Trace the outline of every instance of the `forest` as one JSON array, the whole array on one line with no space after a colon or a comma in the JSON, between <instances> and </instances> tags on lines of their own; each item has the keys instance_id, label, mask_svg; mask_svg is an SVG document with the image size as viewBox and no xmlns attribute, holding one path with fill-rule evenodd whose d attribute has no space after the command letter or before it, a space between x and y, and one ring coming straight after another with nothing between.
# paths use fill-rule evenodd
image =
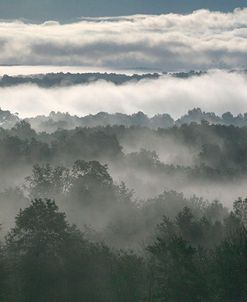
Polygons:
<instances>
[{"instance_id":1,"label":"forest","mask_svg":"<svg viewBox=\"0 0 247 302\"><path fill-rule=\"evenodd\" d=\"M170 73L164 72L156 73L136 73L131 75L125 74L104 72L106 73L94 72L84 73L69 73L71 72L63 73L64 72L57 73L37 74L24 76L24 75L11 76L6 74L0 77L0 87L10 87L18 85L29 84L34 84L40 87L48 88L61 86L65 86L80 85L100 81L104 81L113 83L119 85L132 81L138 81L150 79L159 79L162 75L166 75L177 78L189 78L193 76L200 76L207 73L200 71L192 71L188 72L178 72ZM243 74L247 71L243 70Z\"/></svg>"},{"instance_id":2,"label":"forest","mask_svg":"<svg viewBox=\"0 0 247 302\"><path fill-rule=\"evenodd\" d=\"M71 130L77 127L85 128L88 127L124 126L128 128L131 127L146 127L154 130L171 128L175 126L190 125L191 123L195 123L199 124L203 122L207 122L211 125L218 125L242 127L247 127L247 113L239 114L234 116L231 112L225 112L220 116L212 112L207 112L203 111L199 108L194 108L182 116L176 119L167 113L157 114L151 117L140 111L131 115L120 113L111 114L106 112L100 112L96 114L91 114L83 116L72 115L67 112L65 113L52 111L49 115L40 115L33 117L26 118L23 120L30 124L32 128L38 132L44 132L51 133L60 129ZM0 109L0 124L3 129L12 129L17 123L22 121L23 119L19 117L18 113L13 114L8 110L4 110Z\"/></svg>"},{"instance_id":3,"label":"forest","mask_svg":"<svg viewBox=\"0 0 247 302\"><path fill-rule=\"evenodd\" d=\"M14 126L0 127L0 206L1 239L0 252L0 301L7 302L59 301L122 302L154 301L187 302L245 302L247 298L247 203L245 187L247 172L247 127L224 123L213 123L203 118L197 121L173 123L168 127L152 127L140 123L127 125L119 122L100 125L63 127L62 122L58 128L44 130L34 126L33 120L16 120ZM189 115L204 114L200 109L190 110ZM4 116L13 117L8 111ZM141 115L135 118L140 121Z\"/></svg>"},{"instance_id":4,"label":"forest","mask_svg":"<svg viewBox=\"0 0 247 302\"><path fill-rule=\"evenodd\" d=\"M0 302L247 302L247 57L247 0L187 0L0 0L0 281Z\"/></svg>"}]
</instances>

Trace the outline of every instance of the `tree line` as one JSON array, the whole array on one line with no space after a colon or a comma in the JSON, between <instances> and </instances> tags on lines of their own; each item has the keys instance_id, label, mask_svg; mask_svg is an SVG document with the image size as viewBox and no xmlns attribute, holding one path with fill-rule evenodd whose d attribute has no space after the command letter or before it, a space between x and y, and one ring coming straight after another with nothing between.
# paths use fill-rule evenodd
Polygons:
<instances>
[{"instance_id":1,"label":"tree line","mask_svg":"<svg viewBox=\"0 0 247 302\"><path fill-rule=\"evenodd\" d=\"M222 221L215 220L213 216L197 218L189 207L185 207L172 219L164 215L162 221L158 226L151 243L144 246L141 251L121 250L114 249L102 241L94 242L88 240L82 232L78 230L76 226L69 224L64 213L60 212L55 202L49 199L36 199L31 201L29 206L19 212L15 219L15 225L8 233L1 245L0 262L0 301L106 301L184 301L227 301L231 302L240 301L246 301L247 295L246 273L247 269L247 200L238 199L234 204L233 211Z\"/></svg>"},{"instance_id":2,"label":"tree line","mask_svg":"<svg viewBox=\"0 0 247 302\"><path fill-rule=\"evenodd\" d=\"M109 163L123 163L127 166L135 158L134 162L139 162L139 168L145 168L148 161L157 172L181 172L188 176L209 178L214 177L222 178L246 175L247 159L246 151L247 145L247 128L241 128L232 126L210 125L205 121L200 124L193 123L167 129L154 130L144 127L135 127L113 126L86 128L76 128L72 130L58 130L52 133L36 132L26 121L22 121L9 130L0 128L0 167L10 169L16 165L41 163L72 164L76 159L97 160ZM188 153L194 154L193 162L176 163L176 159L172 163L161 161L157 153L176 153L179 158L183 153L179 148L186 148ZM129 146L137 151L131 152L126 152ZM169 145L175 146L172 151L168 150ZM164 150L158 150L160 144Z\"/></svg>"},{"instance_id":3,"label":"tree line","mask_svg":"<svg viewBox=\"0 0 247 302\"><path fill-rule=\"evenodd\" d=\"M139 174L144 178L142 189L152 180L146 176L156 176L155 180L161 180L163 188L171 177L189 178L190 184L195 184L200 177L204 182L237 178L246 174L246 129L232 126L212 125L206 122L164 129L153 130L145 127L134 127L114 126L60 130L50 133L34 131L24 120L11 129L0 128L0 165L1 169L0 212L1 233L0 256L0 302L66 301L125 302L129 301L214 302L245 302L247 298L247 199L240 198L233 202L232 208L228 209L220 202L216 200L209 202L197 196L188 197L169 188L154 197L137 198L133 191L124 183L112 177L116 170L120 175L128 169L134 176ZM179 156L189 150L193 155L193 162L187 165L169 164L159 158L157 152L172 146ZM23 176L17 182L14 176L19 173ZM143 148L149 144L153 147L153 151ZM10 173L8 184L2 184ZM137 148L127 152L129 146Z\"/></svg>"}]
</instances>

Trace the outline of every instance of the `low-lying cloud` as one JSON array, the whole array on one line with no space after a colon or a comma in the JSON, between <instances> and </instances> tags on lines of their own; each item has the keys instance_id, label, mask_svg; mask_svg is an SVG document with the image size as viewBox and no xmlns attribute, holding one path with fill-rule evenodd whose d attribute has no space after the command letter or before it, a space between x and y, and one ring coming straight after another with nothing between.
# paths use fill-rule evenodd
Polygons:
<instances>
[{"instance_id":1,"label":"low-lying cloud","mask_svg":"<svg viewBox=\"0 0 247 302\"><path fill-rule=\"evenodd\" d=\"M143 111L149 115L153 115L159 113L168 113L175 117L179 117L189 110L195 107L200 107L205 111L212 111L219 114L229 111L235 114L247 112L247 77L243 74L214 71L202 76L185 79L180 79L167 76L162 77L156 80L144 80L137 82L130 82L118 86L108 82L100 81L93 83L68 87L60 87L48 89L38 87L34 85L26 85L14 86L6 88L0 88L0 97L2 109L7 109L13 112L17 112L23 117L28 117L43 114L47 115L52 111L59 111L82 116L88 114L93 114L103 111L111 113L120 112L130 114L139 111Z\"/></svg>"},{"instance_id":2,"label":"low-lying cloud","mask_svg":"<svg viewBox=\"0 0 247 302\"><path fill-rule=\"evenodd\" d=\"M141 67L162 69L166 71L186 69L205 69L219 67L233 68L245 66L247 57L247 8L245 9L237 9L231 13L211 12L207 10L199 10L187 15L172 14L160 15L136 15L123 17L101 18L84 18L75 23L63 24L51 21L40 24L28 24L18 21L8 22L0 21L0 47L1 53L0 64L47 65L77 65L116 68L134 68Z\"/></svg>"}]
</instances>

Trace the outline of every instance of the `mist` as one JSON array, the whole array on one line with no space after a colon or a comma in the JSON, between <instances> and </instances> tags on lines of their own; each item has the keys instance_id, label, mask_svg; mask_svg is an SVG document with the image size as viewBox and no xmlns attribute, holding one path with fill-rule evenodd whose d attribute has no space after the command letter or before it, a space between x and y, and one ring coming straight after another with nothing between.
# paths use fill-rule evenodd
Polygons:
<instances>
[{"instance_id":1,"label":"mist","mask_svg":"<svg viewBox=\"0 0 247 302\"><path fill-rule=\"evenodd\" d=\"M246 0L197 1L133 0L0 0L0 17L13 19L0 19L0 302L79 302L83 301L96 302L239 302L247 301L247 189L247 7L240 8Z\"/></svg>"},{"instance_id":2,"label":"mist","mask_svg":"<svg viewBox=\"0 0 247 302\"><path fill-rule=\"evenodd\" d=\"M230 180L221 181L199 180L195 180L187 179L184 174L177 173L173 175L163 173L158 175L138 167L134 168L123 166L116 168L115 166L109 165L111 174L117 183L124 182L127 187L134 190L134 197L138 200L142 200L145 204L149 198L150 199L161 194L165 191L173 190L184 194L185 197L189 199L195 196L211 203L216 200L220 201L223 205L229 209L232 209L233 202L239 198L246 198L246 189L247 177L239 178L234 181Z\"/></svg>"},{"instance_id":3,"label":"mist","mask_svg":"<svg viewBox=\"0 0 247 302\"><path fill-rule=\"evenodd\" d=\"M206 111L212 111L218 114L221 114L227 111L237 114L247 111L246 95L247 93L247 79L245 75L240 73L232 73L221 71L213 71L208 74L187 79L179 79L168 76L164 76L156 80L144 80L137 82L131 82L118 86L108 82L101 81L94 83L69 87L64 87L45 89L30 85L19 86L7 88L0 88L1 107L8 110L19 113L21 117L30 117L42 114L48 115L51 111L69 112L70 114L81 115L93 114L103 111L111 113L119 112L131 114L138 111L142 111L149 115L153 115L159 113L169 113L174 117L178 117L184 114L187 110L195 107L199 107Z\"/></svg>"}]
</instances>

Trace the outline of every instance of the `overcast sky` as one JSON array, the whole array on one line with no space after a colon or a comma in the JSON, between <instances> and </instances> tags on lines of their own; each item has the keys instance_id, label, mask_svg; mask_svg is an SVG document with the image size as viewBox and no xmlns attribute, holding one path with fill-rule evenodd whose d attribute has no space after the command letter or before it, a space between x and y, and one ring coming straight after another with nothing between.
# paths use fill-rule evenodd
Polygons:
<instances>
[{"instance_id":1,"label":"overcast sky","mask_svg":"<svg viewBox=\"0 0 247 302\"><path fill-rule=\"evenodd\" d=\"M189 13L195 10L203 8L213 10L219 10L225 12L231 11L237 7L245 7L247 4L247 0L0 0L0 18L8 19L25 18L39 22L40 20L44 21L49 19L62 21L66 21L83 16L109 16L137 14L159 14L172 12L177 13Z\"/></svg>"},{"instance_id":2,"label":"overcast sky","mask_svg":"<svg viewBox=\"0 0 247 302\"><path fill-rule=\"evenodd\" d=\"M14 64L19 65L65 65L103 67L121 69L127 68L131 69L142 68L159 69L163 71L173 71L197 69L202 70L216 68L245 68L247 60L247 8L245 9L238 9L228 13L199 10L189 14L137 15L132 15L124 17L96 18L84 18L79 21L63 24L53 21L37 24L32 24L27 22L13 21L8 22L4 21L0 22L0 65Z\"/></svg>"}]
</instances>

